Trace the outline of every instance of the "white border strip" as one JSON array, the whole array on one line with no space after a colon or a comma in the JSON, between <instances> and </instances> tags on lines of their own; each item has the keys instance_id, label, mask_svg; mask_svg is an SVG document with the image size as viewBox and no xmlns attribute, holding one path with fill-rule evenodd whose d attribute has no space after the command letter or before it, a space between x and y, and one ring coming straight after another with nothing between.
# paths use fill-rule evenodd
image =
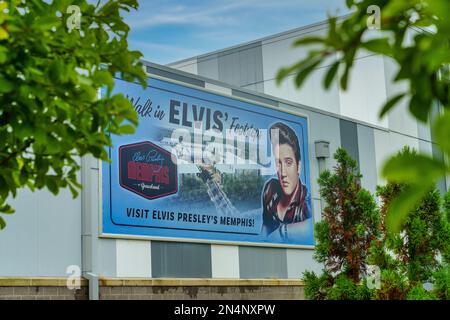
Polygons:
<instances>
[{"instance_id":1,"label":"white border strip","mask_svg":"<svg viewBox=\"0 0 450 320\"><path fill-rule=\"evenodd\" d=\"M179 242L192 243L204 243L221 245L232 245L257 247L286 248L294 248L310 250L314 250L316 245L301 245L279 244L265 243L228 241L220 240L197 239L187 238L164 237L146 236L142 236L118 234L103 233L103 207L102 172L103 166L101 162L99 169L99 193L99 238L126 239L153 241ZM275 110L297 116L305 118L307 123L308 144L309 166L310 188L312 183L311 179L312 175L312 153L309 147L309 139L311 139L310 130L310 123L309 116L296 111L272 106L259 101L255 101L237 96L229 95L205 88L168 78L147 73L147 80L156 79L183 86L223 97L240 101ZM312 216L313 222L313 229L315 225L314 211Z\"/></svg>"}]
</instances>

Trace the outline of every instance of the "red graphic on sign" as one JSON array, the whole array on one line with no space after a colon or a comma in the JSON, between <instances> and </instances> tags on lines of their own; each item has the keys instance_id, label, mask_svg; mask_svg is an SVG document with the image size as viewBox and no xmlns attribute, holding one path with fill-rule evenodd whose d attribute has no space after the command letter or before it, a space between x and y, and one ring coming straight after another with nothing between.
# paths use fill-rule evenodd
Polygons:
<instances>
[{"instance_id":1,"label":"red graphic on sign","mask_svg":"<svg viewBox=\"0 0 450 320\"><path fill-rule=\"evenodd\" d=\"M160 183L168 185L169 183L168 166L163 166L132 161L128 161L128 179L138 180L139 181Z\"/></svg>"},{"instance_id":2,"label":"red graphic on sign","mask_svg":"<svg viewBox=\"0 0 450 320\"><path fill-rule=\"evenodd\" d=\"M154 199L167 196L178 192L178 177L176 164L172 159L176 157L168 151L148 141L120 146L119 149L119 182L122 187L143 197L149 199Z\"/></svg>"}]
</instances>

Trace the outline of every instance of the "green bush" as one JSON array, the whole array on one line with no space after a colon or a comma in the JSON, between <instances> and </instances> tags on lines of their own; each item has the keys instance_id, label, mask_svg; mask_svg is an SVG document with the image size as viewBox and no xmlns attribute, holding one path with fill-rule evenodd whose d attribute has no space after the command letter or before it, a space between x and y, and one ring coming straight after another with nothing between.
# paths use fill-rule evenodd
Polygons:
<instances>
[{"instance_id":1,"label":"green bush","mask_svg":"<svg viewBox=\"0 0 450 320\"><path fill-rule=\"evenodd\" d=\"M358 284L354 283L350 278L343 274L336 277L334 285L330 289L329 287L327 298L331 300L370 300L372 295L372 291L368 288L365 282Z\"/></svg>"},{"instance_id":2,"label":"green bush","mask_svg":"<svg viewBox=\"0 0 450 320\"><path fill-rule=\"evenodd\" d=\"M379 236L379 213L373 196L366 190L362 188L360 182L361 176L358 171L356 161L351 158L344 149L339 148L334 155L337 163L332 173L327 170L322 173L318 181L320 188L320 194L327 204L323 211L323 219L315 225L316 247L315 258L318 262L323 263L327 272L332 273L345 273L355 283L359 283L365 271L366 259L369 254L370 243Z\"/></svg>"},{"instance_id":3,"label":"green bush","mask_svg":"<svg viewBox=\"0 0 450 320\"><path fill-rule=\"evenodd\" d=\"M406 299L409 300L438 300L438 298L433 292L429 292L424 289L422 285L417 285L411 289L408 294Z\"/></svg>"},{"instance_id":4,"label":"green bush","mask_svg":"<svg viewBox=\"0 0 450 320\"><path fill-rule=\"evenodd\" d=\"M446 225L440 233L440 235L446 235L443 237L445 238L440 240L444 245L441 252L444 262L448 265L450 265L450 241L446 241L448 240L448 235L450 235L450 191L444 195L443 202L443 207L444 211L443 216L443 220L442 225Z\"/></svg>"},{"instance_id":5,"label":"green bush","mask_svg":"<svg viewBox=\"0 0 450 320\"><path fill-rule=\"evenodd\" d=\"M390 233L386 227L386 216L391 202L409 185L392 182L376 189L381 202L380 207L376 205L372 195L360 186L361 175L357 172L356 163L340 148L334 155L337 162L334 172L326 171L319 178L320 194L328 205L324 208L322 221L315 224L316 247L314 257L316 261L324 264L324 273L319 276L312 272L305 272L303 276L306 298L315 300L328 299L340 300L345 299L357 300L366 299L391 300L418 299L450 299L450 268L448 263L450 258L450 192L444 195L443 202L439 191L431 188L421 202L413 208L401 226L401 233ZM377 265L380 269L380 288L369 289L364 277L367 265ZM425 282L434 282L434 290L429 292L422 287ZM398 155L403 156L415 153L408 148L404 148Z\"/></svg>"},{"instance_id":6,"label":"green bush","mask_svg":"<svg viewBox=\"0 0 450 320\"><path fill-rule=\"evenodd\" d=\"M450 265L444 265L446 266L442 266L439 270L435 272L433 276L434 280L434 290L437 296L441 299L446 300L450 300Z\"/></svg>"},{"instance_id":7,"label":"green bush","mask_svg":"<svg viewBox=\"0 0 450 320\"><path fill-rule=\"evenodd\" d=\"M331 300L356 300L356 284L344 275L339 275L335 280L333 286L328 289L328 293L327 298Z\"/></svg>"},{"instance_id":8,"label":"green bush","mask_svg":"<svg viewBox=\"0 0 450 320\"><path fill-rule=\"evenodd\" d=\"M405 299L408 292L409 286L408 280L404 273L396 269L382 269L380 277L381 277L380 282L381 286L376 292L374 296L374 300L401 300Z\"/></svg>"},{"instance_id":9,"label":"green bush","mask_svg":"<svg viewBox=\"0 0 450 320\"><path fill-rule=\"evenodd\" d=\"M327 296L327 289L331 286L333 282L333 278L329 274L325 272L318 276L312 271L307 271L303 273L302 281L303 280L305 284L304 290L305 294L305 298L311 300L324 300Z\"/></svg>"},{"instance_id":10,"label":"green bush","mask_svg":"<svg viewBox=\"0 0 450 320\"><path fill-rule=\"evenodd\" d=\"M372 291L368 289L366 282L362 279L366 271L366 260L370 253L370 244L379 237L379 215L375 200L369 192L361 187L360 180L361 176L358 171L356 162L348 155L344 149L338 149L333 157L338 161L332 172L328 171L323 172L318 180L321 195L327 204L323 212L323 219L315 225L316 248L314 256L315 260L325 265L322 275L318 276L313 273L304 273L303 279L305 283L305 296L309 299L332 299L336 300L347 299L370 299Z\"/></svg>"}]
</instances>

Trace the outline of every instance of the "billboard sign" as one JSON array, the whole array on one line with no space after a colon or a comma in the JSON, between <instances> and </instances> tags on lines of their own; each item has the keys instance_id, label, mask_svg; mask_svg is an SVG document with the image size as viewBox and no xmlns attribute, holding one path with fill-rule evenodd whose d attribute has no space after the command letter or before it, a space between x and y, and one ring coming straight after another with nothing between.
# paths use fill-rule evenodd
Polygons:
<instances>
[{"instance_id":1,"label":"billboard sign","mask_svg":"<svg viewBox=\"0 0 450 320\"><path fill-rule=\"evenodd\" d=\"M134 135L112 136L113 146L108 150L112 163L102 163L102 235L114 236L145 237L163 239L182 239L187 241L226 242L261 245L314 245L313 228L313 216L311 207L307 118L257 104L159 79L149 78L149 85L145 90L137 84L116 79L115 93L122 93L130 100L139 116L139 125Z\"/></svg>"}]
</instances>

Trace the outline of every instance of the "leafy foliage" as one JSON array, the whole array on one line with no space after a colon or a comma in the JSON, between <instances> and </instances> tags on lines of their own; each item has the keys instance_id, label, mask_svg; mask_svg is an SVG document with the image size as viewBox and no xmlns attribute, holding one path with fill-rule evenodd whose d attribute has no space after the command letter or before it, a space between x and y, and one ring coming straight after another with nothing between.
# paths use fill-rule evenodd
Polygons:
<instances>
[{"instance_id":1,"label":"leafy foliage","mask_svg":"<svg viewBox=\"0 0 450 320\"><path fill-rule=\"evenodd\" d=\"M342 274L336 277L334 285L328 290L328 294L327 298L331 300L370 300L373 293L367 286L366 283L358 284L353 281L346 276Z\"/></svg>"},{"instance_id":2,"label":"leafy foliage","mask_svg":"<svg viewBox=\"0 0 450 320\"><path fill-rule=\"evenodd\" d=\"M7 197L16 196L17 189L27 186L32 190L46 188L56 195L60 188L69 187L75 197L81 187L77 181L76 172L80 168L79 157L91 153L97 158L109 160L105 148L111 144L109 133L120 134L133 132L138 119L130 102L121 94L111 95L114 84L113 76L120 75L123 79L131 81L138 80L145 87L145 74L139 60L141 53L128 50L127 38L129 29L120 16L122 10L137 9L137 0L118 0L103 2L94 5L84 0L25 1L22 0L0 1L0 213L11 213L15 211L7 203ZM80 29L68 29L66 23L70 16L66 12L69 5L77 5L81 12ZM100 100L97 91L105 87L105 93ZM5 227L5 220L0 216L0 229Z\"/></svg>"},{"instance_id":3,"label":"leafy foliage","mask_svg":"<svg viewBox=\"0 0 450 320\"><path fill-rule=\"evenodd\" d=\"M313 300L323 300L327 298L327 294L328 290L333 284L334 279L331 275L325 272L322 275L318 276L312 271L307 271L303 273L303 280L305 284L305 288L304 290L306 299Z\"/></svg>"},{"instance_id":4,"label":"leafy foliage","mask_svg":"<svg viewBox=\"0 0 450 320\"><path fill-rule=\"evenodd\" d=\"M375 246L383 247L394 254L395 259L391 259L391 263L384 266L393 269L403 271L412 286L424 282L431 281L434 273L440 265L440 257L447 254L450 241L450 225L447 219L446 214L442 209L440 192L435 189L430 189L419 204L410 211L401 227L401 233L385 233L384 238L379 241ZM378 188L378 194L382 202L381 210L382 214L387 212L391 201L408 186L404 184L389 182L386 186ZM404 148L397 156L411 156L415 153L408 148ZM382 219L386 219L385 214Z\"/></svg>"},{"instance_id":5,"label":"leafy foliage","mask_svg":"<svg viewBox=\"0 0 450 320\"><path fill-rule=\"evenodd\" d=\"M305 296L314 299L369 299L373 294L362 279L366 272L366 261L370 252L369 248L372 242L378 238L380 229L379 220L379 215L375 201L371 194L360 186L360 175L357 170L356 161L349 156L344 149L338 149L334 155L337 164L334 168L333 173L329 171L324 171L319 178L320 194L327 204L323 211L323 219L315 225L316 248L314 256L315 260L324 264L324 272L320 277L310 272L304 273L303 278L305 282Z\"/></svg>"},{"instance_id":6,"label":"leafy foliage","mask_svg":"<svg viewBox=\"0 0 450 320\"><path fill-rule=\"evenodd\" d=\"M344 149L338 149L334 156L337 162L334 172L326 171L322 173L319 179L320 193L327 204L323 211L323 220L317 223L315 227L317 241L315 257L318 262L323 262L328 273L343 273L347 275L357 284L360 280L362 275L365 271L365 262L371 242L379 236L379 216L375 201L369 192L360 186L360 175L357 171L356 161L349 156Z\"/></svg>"},{"instance_id":7,"label":"leafy foliage","mask_svg":"<svg viewBox=\"0 0 450 320\"><path fill-rule=\"evenodd\" d=\"M410 290L407 296L407 300L439 300L433 292L426 291L422 285L418 285L416 286Z\"/></svg>"},{"instance_id":8,"label":"leafy foliage","mask_svg":"<svg viewBox=\"0 0 450 320\"><path fill-rule=\"evenodd\" d=\"M445 195L443 202L439 192L434 188L429 189L423 200L409 212L398 233L389 232L387 226L387 212L391 203L408 185L392 182L377 189L377 194L380 200L380 208L375 204L371 194L361 188L359 181L361 176L357 171L356 162L348 156L344 150L338 149L334 156L337 162L333 173L326 171L319 178L320 192L327 204L323 213L323 220L315 224L317 242L314 258L325 265L321 276L308 271L303 274L306 298L319 300L328 299L340 300L345 299L357 300L366 299L391 300L418 299L447 299L450 291L450 270L448 263L450 243L450 192ZM379 281L380 287L368 289L366 265L374 265L380 267ZM397 156L411 156L415 152L405 147ZM433 283L434 289L426 291L424 287L424 283Z\"/></svg>"},{"instance_id":9,"label":"leafy foliage","mask_svg":"<svg viewBox=\"0 0 450 320\"><path fill-rule=\"evenodd\" d=\"M408 292L409 285L408 280L404 273L397 269L392 266L389 268L381 270L380 281L380 288L376 292L374 299L377 300L404 300Z\"/></svg>"},{"instance_id":10,"label":"leafy foliage","mask_svg":"<svg viewBox=\"0 0 450 320\"><path fill-rule=\"evenodd\" d=\"M450 300L450 265L447 264L442 266L435 272L433 276L434 278L434 288L437 296L441 299L446 300Z\"/></svg>"},{"instance_id":11,"label":"leafy foliage","mask_svg":"<svg viewBox=\"0 0 450 320\"><path fill-rule=\"evenodd\" d=\"M420 121L427 122L433 106L437 104L443 107L443 112L434 119L432 125L435 140L445 155L450 156L450 81L450 31L450 21L447 16L450 11L450 1L444 0L347 0L346 3L353 13L341 20L331 16L328 21L328 33L324 36L311 36L295 41L294 47L313 45L306 57L290 66L281 69L277 76L278 84L292 74L296 84L299 88L316 68L323 64L325 60L333 59L333 63L324 76L323 85L327 90L333 81L339 81L341 89L346 90L353 65L359 51L364 50L390 57L399 68L393 82L406 82L405 89L389 99L380 109L380 117L384 116L402 100L406 100L412 115ZM389 230L398 232L407 215L446 172L450 172L450 166L442 160L434 160L429 155L413 154L391 158L385 165L383 174L389 180L407 184L408 188L403 189L392 202L387 214L387 226ZM368 21L367 8L374 5L380 7L380 30L373 32ZM422 31L416 33L411 41L407 41L412 28Z\"/></svg>"}]
</instances>

